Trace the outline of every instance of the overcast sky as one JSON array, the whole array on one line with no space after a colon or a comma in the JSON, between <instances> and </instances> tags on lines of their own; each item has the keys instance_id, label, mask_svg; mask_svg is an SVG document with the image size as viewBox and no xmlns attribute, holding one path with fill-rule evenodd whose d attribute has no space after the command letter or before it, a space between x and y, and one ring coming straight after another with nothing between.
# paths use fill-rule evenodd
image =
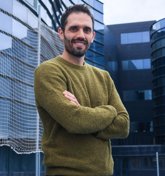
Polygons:
<instances>
[{"instance_id":1,"label":"overcast sky","mask_svg":"<svg viewBox=\"0 0 165 176\"><path fill-rule=\"evenodd\" d=\"M146 21L155 20L159 20L163 18L165 18L165 0L99 0L104 3L104 22L106 25L111 24L127 23L132 22Z\"/></svg>"}]
</instances>

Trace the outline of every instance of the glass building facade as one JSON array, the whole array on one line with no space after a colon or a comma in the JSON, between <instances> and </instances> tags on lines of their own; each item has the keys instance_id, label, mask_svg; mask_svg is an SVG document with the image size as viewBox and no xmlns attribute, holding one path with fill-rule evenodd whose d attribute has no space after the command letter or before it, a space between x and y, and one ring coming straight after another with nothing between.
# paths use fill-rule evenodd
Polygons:
<instances>
[{"instance_id":1,"label":"glass building facade","mask_svg":"<svg viewBox=\"0 0 165 176\"><path fill-rule=\"evenodd\" d=\"M150 36L150 27L155 21L150 21L146 22L132 23L124 24L110 25L105 28L105 49L110 52L105 52L105 56L109 64L108 65L109 72L111 73L119 91L121 97L130 115L131 121L131 125L130 134L128 139L121 141L128 145L143 144L153 144L154 139L153 135L153 131L152 96L152 80L151 61ZM140 110L145 107L145 112ZM116 63L116 67L112 68L112 67ZM139 136L141 136L141 140L139 142ZM111 40L111 42L108 41Z\"/></svg>"},{"instance_id":2,"label":"glass building facade","mask_svg":"<svg viewBox=\"0 0 165 176\"><path fill-rule=\"evenodd\" d=\"M38 38L37 34L35 30L38 26L37 20L34 14L18 1L14 0L9 0L7 1L1 1L0 4L0 121L2 122L0 125L0 145L7 145L12 146L15 150L20 151L23 146L26 142L26 140L34 141L36 136L34 130L31 134L27 133L28 129L35 128L36 112L34 96L33 89L33 80L34 70L38 63L37 54L37 42ZM31 117L34 119L34 123L32 125L30 122ZM20 146L18 147L17 143L21 143L19 142L22 141Z\"/></svg>"},{"instance_id":3,"label":"glass building facade","mask_svg":"<svg viewBox=\"0 0 165 176\"><path fill-rule=\"evenodd\" d=\"M156 140L156 143L161 144L165 144L165 19L163 19L155 23L151 26L151 35L152 61L153 84L153 92L154 110L154 128Z\"/></svg>"},{"instance_id":4,"label":"glass building facade","mask_svg":"<svg viewBox=\"0 0 165 176\"><path fill-rule=\"evenodd\" d=\"M157 167L156 152L159 154L159 171L160 175L165 175L165 160L164 133L164 125L163 114L165 111L163 100L164 96L163 89L164 84L163 83L165 58L163 52L165 45L163 45L165 28L163 26L164 22L147 21L143 22L111 25L105 27L105 56L108 62L108 69L115 82L120 95L130 115L130 133L127 139L123 140L123 139L112 140L113 152L115 167L115 171L114 176L147 176L156 175ZM150 27L155 30L151 31L151 42L150 39ZM159 104L154 104L156 99Z\"/></svg>"}]
</instances>

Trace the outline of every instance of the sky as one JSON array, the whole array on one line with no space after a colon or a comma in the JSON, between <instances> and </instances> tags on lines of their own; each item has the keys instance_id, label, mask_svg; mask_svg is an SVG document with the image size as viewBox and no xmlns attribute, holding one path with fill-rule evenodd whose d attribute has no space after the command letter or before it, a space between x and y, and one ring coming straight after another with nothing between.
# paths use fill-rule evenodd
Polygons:
<instances>
[{"instance_id":1,"label":"sky","mask_svg":"<svg viewBox=\"0 0 165 176\"><path fill-rule=\"evenodd\" d=\"M159 20L163 18L165 18L165 0L99 0L104 3L104 21L105 25L112 24L128 23L135 22L147 21L154 20Z\"/></svg>"}]
</instances>

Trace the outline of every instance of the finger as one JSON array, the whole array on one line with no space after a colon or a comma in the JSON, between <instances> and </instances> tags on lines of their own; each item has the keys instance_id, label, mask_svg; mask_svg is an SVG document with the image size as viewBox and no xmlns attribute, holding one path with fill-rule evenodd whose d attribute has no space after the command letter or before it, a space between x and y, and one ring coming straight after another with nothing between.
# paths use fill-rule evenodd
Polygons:
<instances>
[{"instance_id":1,"label":"finger","mask_svg":"<svg viewBox=\"0 0 165 176\"><path fill-rule=\"evenodd\" d=\"M75 97L71 97L71 96L67 94L63 96L67 97L66 98L72 102L77 103L75 104L80 105L76 98Z\"/></svg>"},{"instance_id":2,"label":"finger","mask_svg":"<svg viewBox=\"0 0 165 176\"><path fill-rule=\"evenodd\" d=\"M72 103L77 106L81 106L80 105L77 101L77 103L73 101L69 101Z\"/></svg>"},{"instance_id":3,"label":"finger","mask_svg":"<svg viewBox=\"0 0 165 176\"><path fill-rule=\"evenodd\" d=\"M65 90L63 93L66 98L71 101L75 103L77 104L75 105L80 105L77 99L74 95L75 94L73 94L70 92Z\"/></svg>"},{"instance_id":4,"label":"finger","mask_svg":"<svg viewBox=\"0 0 165 176\"><path fill-rule=\"evenodd\" d=\"M63 94L66 95L70 96L71 97L75 97L72 93L68 91L64 91Z\"/></svg>"},{"instance_id":5,"label":"finger","mask_svg":"<svg viewBox=\"0 0 165 176\"><path fill-rule=\"evenodd\" d=\"M63 93L65 97L70 98L72 100L76 99L77 101L77 98L71 93L67 91L68 92L65 92Z\"/></svg>"},{"instance_id":6,"label":"finger","mask_svg":"<svg viewBox=\"0 0 165 176\"><path fill-rule=\"evenodd\" d=\"M69 95L65 95L66 98L71 101L74 102L79 105L79 103L75 97L70 97Z\"/></svg>"},{"instance_id":7,"label":"finger","mask_svg":"<svg viewBox=\"0 0 165 176\"><path fill-rule=\"evenodd\" d=\"M70 100L74 101L75 99L75 97L71 97L70 95L66 94L64 94L65 97Z\"/></svg>"}]
</instances>

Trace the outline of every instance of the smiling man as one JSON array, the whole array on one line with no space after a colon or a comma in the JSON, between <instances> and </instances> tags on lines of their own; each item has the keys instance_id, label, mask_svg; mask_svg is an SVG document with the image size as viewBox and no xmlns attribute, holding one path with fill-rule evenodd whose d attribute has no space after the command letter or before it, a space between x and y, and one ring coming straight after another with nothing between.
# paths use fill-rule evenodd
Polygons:
<instances>
[{"instance_id":1,"label":"smiling man","mask_svg":"<svg viewBox=\"0 0 165 176\"><path fill-rule=\"evenodd\" d=\"M94 24L93 17L89 13L79 12L77 8L77 12L72 13L67 17L67 21L64 14L63 18L62 16L61 23L61 28L59 28L59 35L62 40L63 40L65 48L62 56L64 59L74 64L83 65L84 59L85 54L91 43L92 42L93 42L95 36L95 32L93 30L93 22Z\"/></svg>"},{"instance_id":2,"label":"smiling man","mask_svg":"<svg viewBox=\"0 0 165 176\"><path fill-rule=\"evenodd\" d=\"M64 49L63 54L41 64L35 71L35 94L37 107L43 124L44 129L42 141L42 147L44 154L44 161L46 168L46 172L47 176L111 176L113 173L113 161L110 140L114 138L124 138L128 136L129 130L129 116L118 94L113 81L108 72L87 64L85 61L85 54L95 37L94 26L94 20L92 15L87 7L83 5L75 5L68 8L61 18L61 26L58 31L60 37L64 44Z\"/></svg>"}]
</instances>

